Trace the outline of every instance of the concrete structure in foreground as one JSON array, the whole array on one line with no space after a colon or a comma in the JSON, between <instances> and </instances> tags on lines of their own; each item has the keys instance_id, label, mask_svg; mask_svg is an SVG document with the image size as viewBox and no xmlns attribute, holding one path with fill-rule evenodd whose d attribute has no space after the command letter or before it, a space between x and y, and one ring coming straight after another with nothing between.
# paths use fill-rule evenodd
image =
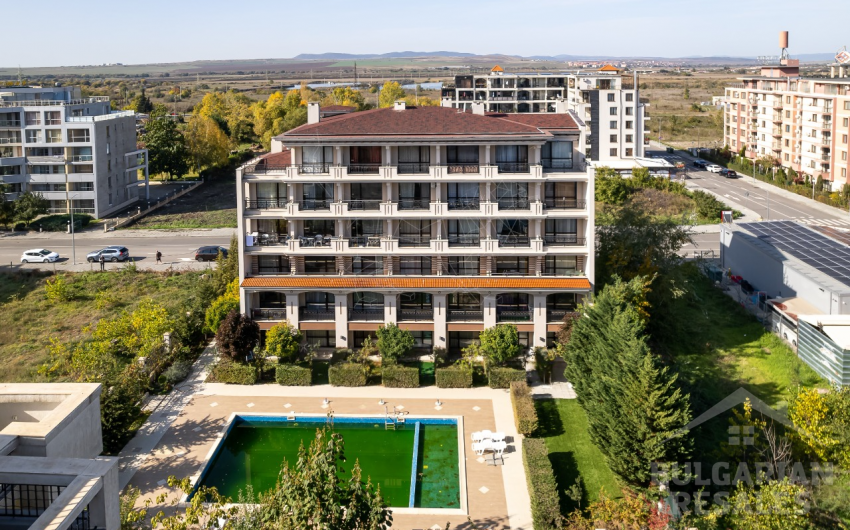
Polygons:
<instances>
[{"instance_id":1,"label":"concrete structure in foreground","mask_svg":"<svg viewBox=\"0 0 850 530\"><path fill-rule=\"evenodd\" d=\"M837 384L850 385L850 279L850 235L827 227L817 228L788 221L773 221L757 223L725 224L721 226L721 266L733 276L739 276L750 285L744 290L748 300L770 321L773 331L796 347L801 358L823 377Z\"/></svg>"},{"instance_id":2,"label":"concrete structure in foreground","mask_svg":"<svg viewBox=\"0 0 850 530\"><path fill-rule=\"evenodd\" d=\"M641 100L634 78L621 76L621 70L608 64L598 70L556 73L539 73L507 72L497 65L486 75L457 75L453 84L445 85L442 90L442 105L463 110L472 110L476 103L484 105L485 112L504 113L560 113L571 110L577 117L577 122L585 134L585 154L588 159L607 165L614 163L631 167L632 158L644 156L644 147L648 140L644 131L648 129L646 109L649 105L646 100Z\"/></svg>"},{"instance_id":3,"label":"concrete structure in foreground","mask_svg":"<svg viewBox=\"0 0 850 530\"><path fill-rule=\"evenodd\" d=\"M109 97L82 97L80 87L1 87L0 92L0 183L8 185L7 198L13 199L22 191L38 192L50 202L50 213L67 213L71 207L77 213L85 213L101 218L147 197L148 171L147 150L137 148L135 115L133 111L111 112ZM143 170L144 178L140 178L138 170Z\"/></svg>"},{"instance_id":4,"label":"concrete structure in foreground","mask_svg":"<svg viewBox=\"0 0 850 530\"><path fill-rule=\"evenodd\" d=\"M504 321L516 324L526 346L547 346L564 318L591 291L594 267L594 221L593 178L584 156L584 133L571 113L485 115L481 105L469 113L443 107L407 107L399 101L392 107L321 119L318 104L308 106L308 123L273 139L273 152L237 170L241 297L242 311L260 321L263 330L284 319L305 332L308 341L320 348L357 347L384 322L396 322L413 333L420 349L443 347L455 352L476 339L483 329Z\"/></svg>"},{"instance_id":5,"label":"concrete structure in foreground","mask_svg":"<svg viewBox=\"0 0 850 530\"><path fill-rule=\"evenodd\" d=\"M0 529L81 529L98 528L111 530L120 528L118 473L118 458L97 456L102 452L100 401L101 386L97 384L0 384Z\"/></svg>"}]
</instances>

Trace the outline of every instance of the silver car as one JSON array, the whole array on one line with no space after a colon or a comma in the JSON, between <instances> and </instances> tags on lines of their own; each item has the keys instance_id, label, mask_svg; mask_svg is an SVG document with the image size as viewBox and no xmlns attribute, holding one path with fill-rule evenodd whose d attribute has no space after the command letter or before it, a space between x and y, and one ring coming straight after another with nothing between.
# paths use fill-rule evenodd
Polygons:
<instances>
[{"instance_id":1,"label":"silver car","mask_svg":"<svg viewBox=\"0 0 850 530\"><path fill-rule=\"evenodd\" d=\"M126 247L120 246L110 246L102 249L91 252L87 254L86 258L88 262L95 262L100 261L100 256L103 255L104 261L111 262L125 261L125 260L129 259L129 251Z\"/></svg>"}]
</instances>

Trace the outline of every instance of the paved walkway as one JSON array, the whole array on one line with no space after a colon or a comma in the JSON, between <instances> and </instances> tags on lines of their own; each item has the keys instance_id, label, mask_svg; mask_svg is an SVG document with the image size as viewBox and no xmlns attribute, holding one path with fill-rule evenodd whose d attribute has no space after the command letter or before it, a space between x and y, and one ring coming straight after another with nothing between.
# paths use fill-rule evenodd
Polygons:
<instances>
[{"instance_id":1,"label":"paved walkway","mask_svg":"<svg viewBox=\"0 0 850 530\"><path fill-rule=\"evenodd\" d=\"M103 225L99 224L93 227L77 231L75 235L75 239L112 239L119 238L123 239L142 238L178 238L217 237L229 242L231 236L236 233L236 228L192 229L157 230L135 229L121 229L117 231L103 232ZM53 240L65 241L71 236L65 232L39 232L35 231L23 232L0 231L0 239Z\"/></svg>"}]
</instances>

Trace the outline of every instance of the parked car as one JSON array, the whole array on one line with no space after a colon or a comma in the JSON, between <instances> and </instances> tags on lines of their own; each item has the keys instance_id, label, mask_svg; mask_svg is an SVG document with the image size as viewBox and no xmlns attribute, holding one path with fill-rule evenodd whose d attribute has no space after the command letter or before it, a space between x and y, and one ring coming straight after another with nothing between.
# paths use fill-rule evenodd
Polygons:
<instances>
[{"instance_id":1,"label":"parked car","mask_svg":"<svg viewBox=\"0 0 850 530\"><path fill-rule=\"evenodd\" d=\"M228 249L221 246L203 246L195 251L195 259L198 261L215 261L220 251L225 259L228 255Z\"/></svg>"},{"instance_id":2,"label":"parked car","mask_svg":"<svg viewBox=\"0 0 850 530\"><path fill-rule=\"evenodd\" d=\"M46 249L33 249L22 252L21 263L42 263L55 262L60 258L59 254Z\"/></svg>"},{"instance_id":3,"label":"parked car","mask_svg":"<svg viewBox=\"0 0 850 530\"><path fill-rule=\"evenodd\" d=\"M698 160L694 160L693 165L695 167L705 169L709 163L705 161L700 159L696 159Z\"/></svg>"},{"instance_id":4,"label":"parked car","mask_svg":"<svg viewBox=\"0 0 850 530\"><path fill-rule=\"evenodd\" d=\"M101 253L103 256L105 261L112 262L125 261L130 257L128 248L121 246L110 246L91 252L87 254L86 258L88 262L95 262L100 260Z\"/></svg>"},{"instance_id":5,"label":"parked car","mask_svg":"<svg viewBox=\"0 0 850 530\"><path fill-rule=\"evenodd\" d=\"M733 170L727 169L725 168L720 171L720 175L727 178L737 178L737 173Z\"/></svg>"},{"instance_id":6,"label":"parked car","mask_svg":"<svg viewBox=\"0 0 850 530\"><path fill-rule=\"evenodd\" d=\"M713 164L709 165L708 165L706 169L710 172L715 173L720 173L723 168L720 166Z\"/></svg>"}]
</instances>

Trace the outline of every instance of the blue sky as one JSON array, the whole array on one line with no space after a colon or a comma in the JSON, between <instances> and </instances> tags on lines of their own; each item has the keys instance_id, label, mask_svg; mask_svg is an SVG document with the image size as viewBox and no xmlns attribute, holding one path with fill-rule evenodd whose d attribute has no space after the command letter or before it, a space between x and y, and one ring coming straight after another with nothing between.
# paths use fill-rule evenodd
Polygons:
<instances>
[{"instance_id":1,"label":"blue sky","mask_svg":"<svg viewBox=\"0 0 850 530\"><path fill-rule=\"evenodd\" d=\"M426 0L422 2L360 2L329 0L321 2L263 2L211 0L147 0L139 2L93 0L81 3L40 0L35 7L28 1L6 2L3 8L3 42L0 65L28 67L112 63L129 64L217 59L282 58L304 53L340 52L355 53L378 53L407 50L422 51L445 50L476 53L501 53L523 55L696 56L723 55L746 56L777 54L777 31L791 31L791 54L832 52L846 44L850 3L846 0L716 0L709 2L689 0L487 0Z\"/></svg>"}]
</instances>

